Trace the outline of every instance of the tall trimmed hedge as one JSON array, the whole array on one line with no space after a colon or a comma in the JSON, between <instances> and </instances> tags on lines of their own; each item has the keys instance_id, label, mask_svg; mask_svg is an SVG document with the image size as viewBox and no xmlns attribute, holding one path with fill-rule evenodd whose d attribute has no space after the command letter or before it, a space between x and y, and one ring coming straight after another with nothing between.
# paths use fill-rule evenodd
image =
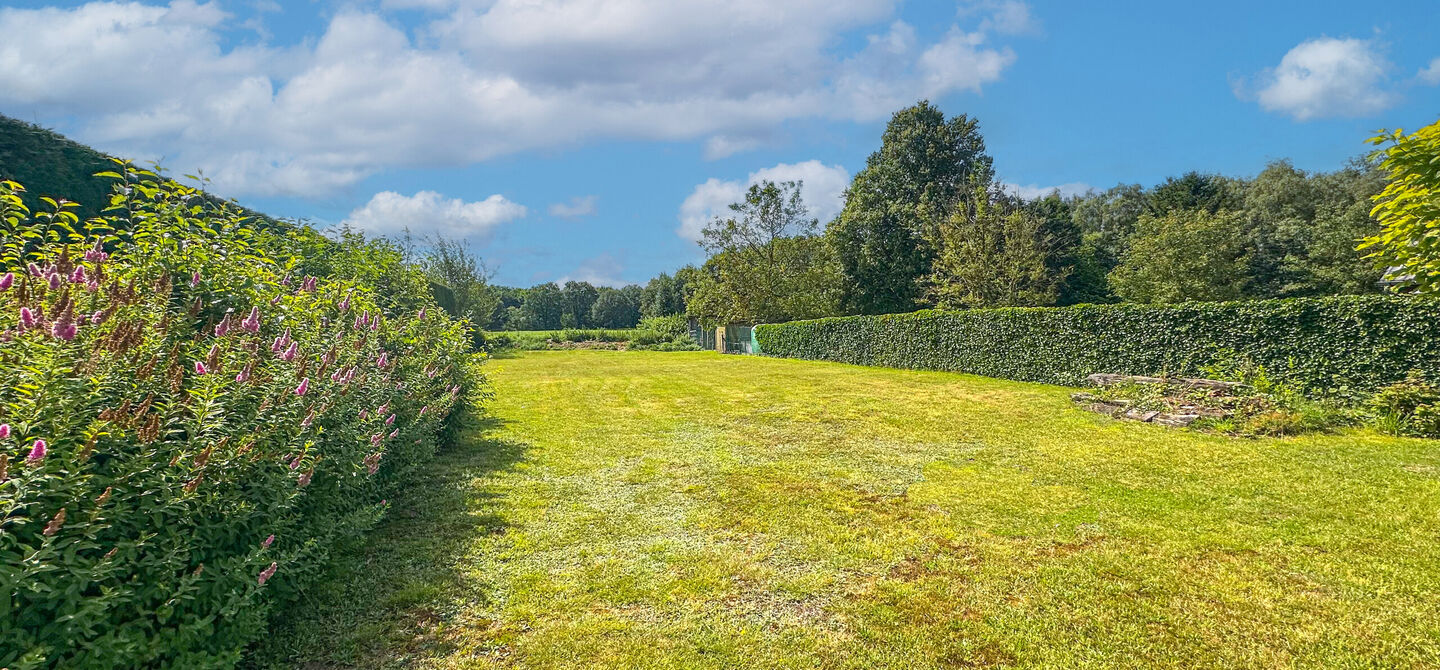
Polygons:
<instances>
[{"instance_id":1,"label":"tall trimmed hedge","mask_svg":"<svg viewBox=\"0 0 1440 670\"><path fill-rule=\"evenodd\" d=\"M1077 386L1090 373L1194 374L1206 365L1242 357L1264 366L1271 375L1320 394L1339 395L1367 391L1402 378L1414 368L1440 377L1440 301L1394 296L1349 296L1341 297L1166 305L1087 305L1058 308L1014 308L956 311L925 311L890 315L843 317L757 326L756 338L765 355L904 368L957 371L999 378Z\"/></svg>"}]
</instances>

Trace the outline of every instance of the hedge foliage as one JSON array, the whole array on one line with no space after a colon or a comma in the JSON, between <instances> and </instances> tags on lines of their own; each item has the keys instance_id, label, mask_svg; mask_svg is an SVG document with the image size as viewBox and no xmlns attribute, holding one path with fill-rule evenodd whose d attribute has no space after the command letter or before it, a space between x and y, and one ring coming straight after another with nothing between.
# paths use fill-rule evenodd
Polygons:
<instances>
[{"instance_id":1,"label":"hedge foliage","mask_svg":"<svg viewBox=\"0 0 1440 670\"><path fill-rule=\"evenodd\" d=\"M1409 370L1440 374L1440 301L1397 296L1351 296L1345 297L1151 305L1087 305L1059 308L1015 308L843 317L758 326L756 337L763 354L903 368L957 371L992 377L1076 386L1090 373L1195 375L1204 366L1242 359L1264 366L1270 375L1320 395L1348 396L1362 393L1404 378Z\"/></svg>"},{"instance_id":2,"label":"hedge foliage","mask_svg":"<svg viewBox=\"0 0 1440 670\"><path fill-rule=\"evenodd\" d=\"M398 310L362 282L290 272L301 264L290 236L255 229L240 210L198 204L199 192L125 165L107 217L81 223L65 203L51 203L53 212L30 214L13 183L0 182L0 668L222 668L234 666L246 644L262 633L272 606L294 598L306 581L320 573L331 547L368 529L384 512L387 493L431 455L453 409L484 390L463 330L438 309Z\"/></svg>"}]
</instances>

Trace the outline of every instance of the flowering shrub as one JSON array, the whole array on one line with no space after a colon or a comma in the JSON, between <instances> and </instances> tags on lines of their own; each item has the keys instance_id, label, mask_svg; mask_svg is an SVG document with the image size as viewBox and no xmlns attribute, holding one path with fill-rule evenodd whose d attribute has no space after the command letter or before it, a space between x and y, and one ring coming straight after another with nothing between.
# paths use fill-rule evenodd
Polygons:
<instances>
[{"instance_id":1,"label":"flowering shrub","mask_svg":"<svg viewBox=\"0 0 1440 670\"><path fill-rule=\"evenodd\" d=\"M106 217L81 224L63 201L34 216L21 204L16 183L0 183L0 498L0 668L232 667L246 644L263 630L271 606L294 596L305 580L319 573L330 547L369 528L384 511L386 492L432 454L448 418L463 399L484 394L463 330L437 310L386 311L363 283L286 273L298 263L284 233L252 229L241 212L145 171L124 166L110 176L124 181Z\"/></svg>"}]
</instances>

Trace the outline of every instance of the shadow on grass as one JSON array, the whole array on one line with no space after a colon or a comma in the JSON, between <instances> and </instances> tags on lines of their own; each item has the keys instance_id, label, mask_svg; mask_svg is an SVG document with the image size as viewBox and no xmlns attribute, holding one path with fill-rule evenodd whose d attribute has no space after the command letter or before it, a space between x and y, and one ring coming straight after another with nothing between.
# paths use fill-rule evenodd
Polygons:
<instances>
[{"instance_id":1,"label":"shadow on grass","mask_svg":"<svg viewBox=\"0 0 1440 670\"><path fill-rule=\"evenodd\" d=\"M505 531L506 520L498 514L498 496L484 483L488 476L511 469L524 458L529 445L492 437L502 420L489 417L470 420L455 443L443 449L406 489L391 500L391 509L385 520L356 545L337 549L330 571L296 603L272 620L270 637L254 645L242 667L327 669L391 667L404 664L404 657L443 655L450 647L441 632L459 615L487 605L488 594L468 588L461 574L463 558L479 538Z\"/></svg>"}]
</instances>

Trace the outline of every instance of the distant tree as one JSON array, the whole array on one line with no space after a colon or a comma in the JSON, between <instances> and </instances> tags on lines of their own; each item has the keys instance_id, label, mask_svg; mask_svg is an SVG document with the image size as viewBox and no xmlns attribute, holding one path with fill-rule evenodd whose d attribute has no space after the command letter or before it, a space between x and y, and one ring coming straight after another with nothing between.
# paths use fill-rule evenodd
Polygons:
<instances>
[{"instance_id":1,"label":"distant tree","mask_svg":"<svg viewBox=\"0 0 1440 670\"><path fill-rule=\"evenodd\" d=\"M1167 178L1165 182L1155 187L1148 195L1147 209L1152 215L1163 216L1176 211L1198 210L1213 214L1223 210L1239 209L1243 196L1236 181L1219 175L1203 174L1192 171L1181 176Z\"/></svg>"},{"instance_id":2,"label":"distant tree","mask_svg":"<svg viewBox=\"0 0 1440 670\"><path fill-rule=\"evenodd\" d=\"M644 288L641 303L641 312L643 317L652 317L685 313L684 281L678 277L674 277L663 273L652 279Z\"/></svg>"},{"instance_id":3,"label":"distant tree","mask_svg":"<svg viewBox=\"0 0 1440 670\"><path fill-rule=\"evenodd\" d=\"M703 274L701 268L691 265L687 265L677 270L674 276L685 307L684 314L694 315L689 311L689 306L697 289L703 281Z\"/></svg>"},{"instance_id":4,"label":"distant tree","mask_svg":"<svg viewBox=\"0 0 1440 670\"><path fill-rule=\"evenodd\" d=\"M1114 302L1118 299L1109 286L1107 276L1117 266L1127 250L1139 218L1147 209L1147 196L1144 188L1137 184L1122 184L1100 193L1091 194L1077 199L1071 206L1072 219L1080 233L1080 243L1075 252L1075 271L1067 283L1067 295L1061 299L1065 304Z\"/></svg>"},{"instance_id":5,"label":"distant tree","mask_svg":"<svg viewBox=\"0 0 1440 670\"><path fill-rule=\"evenodd\" d=\"M1253 281L1248 294L1259 297L1276 297L1374 292L1381 273L1355 249L1361 238L1379 233L1379 224L1370 216L1371 198L1383 189L1383 176L1362 160L1334 173L1307 174L1286 161L1275 161L1245 185L1243 211L1247 219L1251 248L1250 273Z\"/></svg>"},{"instance_id":6,"label":"distant tree","mask_svg":"<svg viewBox=\"0 0 1440 670\"><path fill-rule=\"evenodd\" d=\"M429 251L421 260L421 266L430 280L449 289L452 299L445 307L454 318L467 320L473 335L487 326L499 302L499 298L491 289L483 263L477 258L460 242L437 237L430 242Z\"/></svg>"},{"instance_id":7,"label":"distant tree","mask_svg":"<svg viewBox=\"0 0 1440 670\"><path fill-rule=\"evenodd\" d=\"M1382 132L1370 140L1372 144L1385 147L1376 154L1389 181L1382 192L1375 197L1374 213L1381 227L1380 233L1365 238L1361 248L1369 251L1371 259L1395 268L1388 273L1391 278L1404 279L1421 294L1440 294L1440 213L1440 120L1407 136L1400 130Z\"/></svg>"},{"instance_id":8,"label":"distant tree","mask_svg":"<svg viewBox=\"0 0 1440 670\"><path fill-rule=\"evenodd\" d=\"M589 322L595 327L608 328L633 328L638 322L640 318L638 291L631 291L606 287L599 290L598 296L592 306Z\"/></svg>"},{"instance_id":9,"label":"distant tree","mask_svg":"<svg viewBox=\"0 0 1440 670\"><path fill-rule=\"evenodd\" d=\"M977 189L965 207L952 212L950 219L939 230L939 253L929 280L936 303L943 308L970 308L1054 305L1071 267L1054 263L1060 243L1047 228L1047 219L1033 207Z\"/></svg>"},{"instance_id":10,"label":"distant tree","mask_svg":"<svg viewBox=\"0 0 1440 670\"><path fill-rule=\"evenodd\" d=\"M591 325L590 319L591 309L599 294L598 288L587 282L567 281L561 289L564 306L561 317L561 327L576 328Z\"/></svg>"},{"instance_id":11,"label":"distant tree","mask_svg":"<svg viewBox=\"0 0 1440 670\"><path fill-rule=\"evenodd\" d=\"M517 330L516 324L511 323L512 310L518 311L523 302L523 289L492 285L491 289L497 300L497 304L494 309L488 326L488 330Z\"/></svg>"},{"instance_id":12,"label":"distant tree","mask_svg":"<svg viewBox=\"0 0 1440 670\"><path fill-rule=\"evenodd\" d=\"M1321 196L1314 219L1308 227L1308 238L1303 259L1287 258L1286 269L1292 278L1286 292L1295 295L1319 295L1377 293L1385 271L1356 247L1366 238L1382 234L1381 224L1371 213L1374 198L1383 192L1385 185L1385 174L1368 161L1358 160L1340 170L1313 176L1312 180Z\"/></svg>"},{"instance_id":13,"label":"distant tree","mask_svg":"<svg viewBox=\"0 0 1440 670\"><path fill-rule=\"evenodd\" d=\"M922 303L925 293L924 278L929 275L935 254L934 231L977 185L983 187L993 180L992 160L985 152L985 144L978 130L978 122L962 114L947 120L939 109L924 101L896 113L886 127L881 148L871 155L848 189L843 213L826 229L843 275L844 309L853 313L882 313L911 311Z\"/></svg>"},{"instance_id":14,"label":"distant tree","mask_svg":"<svg viewBox=\"0 0 1440 670\"><path fill-rule=\"evenodd\" d=\"M711 254L691 302L700 305L706 319L742 321L780 321L822 315L812 313L825 301L835 296L835 285L818 285L814 283L839 279L837 273L825 269L834 267L832 257L821 239L813 237L819 222L809 216L801 197L802 184L798 182L775 183L765 181L750 187L743 201L730 204L731 217L717 218L704 228L702 246ZM823 306L825 313L833 313L834 303Z\"/></svg>"},{"instance_id":15,"label":"distant tree","mask_svg":"<svg viewBox=\"0 0 1440 670\"><path fill-rule=\"evenodd\" d=\"M724 252L711 256L690 282L695 289L687 303L687 313L708 323L749 322L779 322L836 315L839 311L840 283L839 269L833 255L833 248L819 235L778 238L773 244L775 255L786 269L778 278L773 296L761 296L750 290L748 265L733 252Z\"/></svg>"},{"instance_id":16,"label":"distant tree","mask_svg":"<svg viewBox=\"0 0 1440 670\"><path fill-rule=\"evenodd\" d=\"M1191 300L1231 300L1245 297L1250 281L1248 225L1243 213L1224 211L1212 214L1200 209L1175 210L1163 216L1143 215L1123 261L1109 276L1109 283L1120 297L1131 302L1167 303Z\"/></svg>"},{"instance_id":17,"label":"distant tree","mask_svg":"<svg viewBox=\"0 0 1440 670\"><path fill-rule=\"evenodd\" d=\"M1048 277L1058 278L1060 282L1054 299L1046 304L1057 304L1066 305L1094 301L1092 294L1103 289L1087 284L1093 277L1076 274L1076 268L1081 262L1083 236L1079 226L1074 219L1075 199L1062 197L1057 190L1046 195L1024 203L1023 207L1040 221L1041 238L1045 240L1044 251Z\"/></svg>"},{"instance_id":18,"label":"distant tree","mask_svg":"<svg viewBox=\"0 0 1440 670\"><path fill-rule=\"evenodd\" d=\"M526 327L516 329L523 330L547 330L560 328L566 305L562 291L554 282L537 285L525 290L523 296L523 303L520 308L521 321Z\"/></svg>"}]
</instances>

